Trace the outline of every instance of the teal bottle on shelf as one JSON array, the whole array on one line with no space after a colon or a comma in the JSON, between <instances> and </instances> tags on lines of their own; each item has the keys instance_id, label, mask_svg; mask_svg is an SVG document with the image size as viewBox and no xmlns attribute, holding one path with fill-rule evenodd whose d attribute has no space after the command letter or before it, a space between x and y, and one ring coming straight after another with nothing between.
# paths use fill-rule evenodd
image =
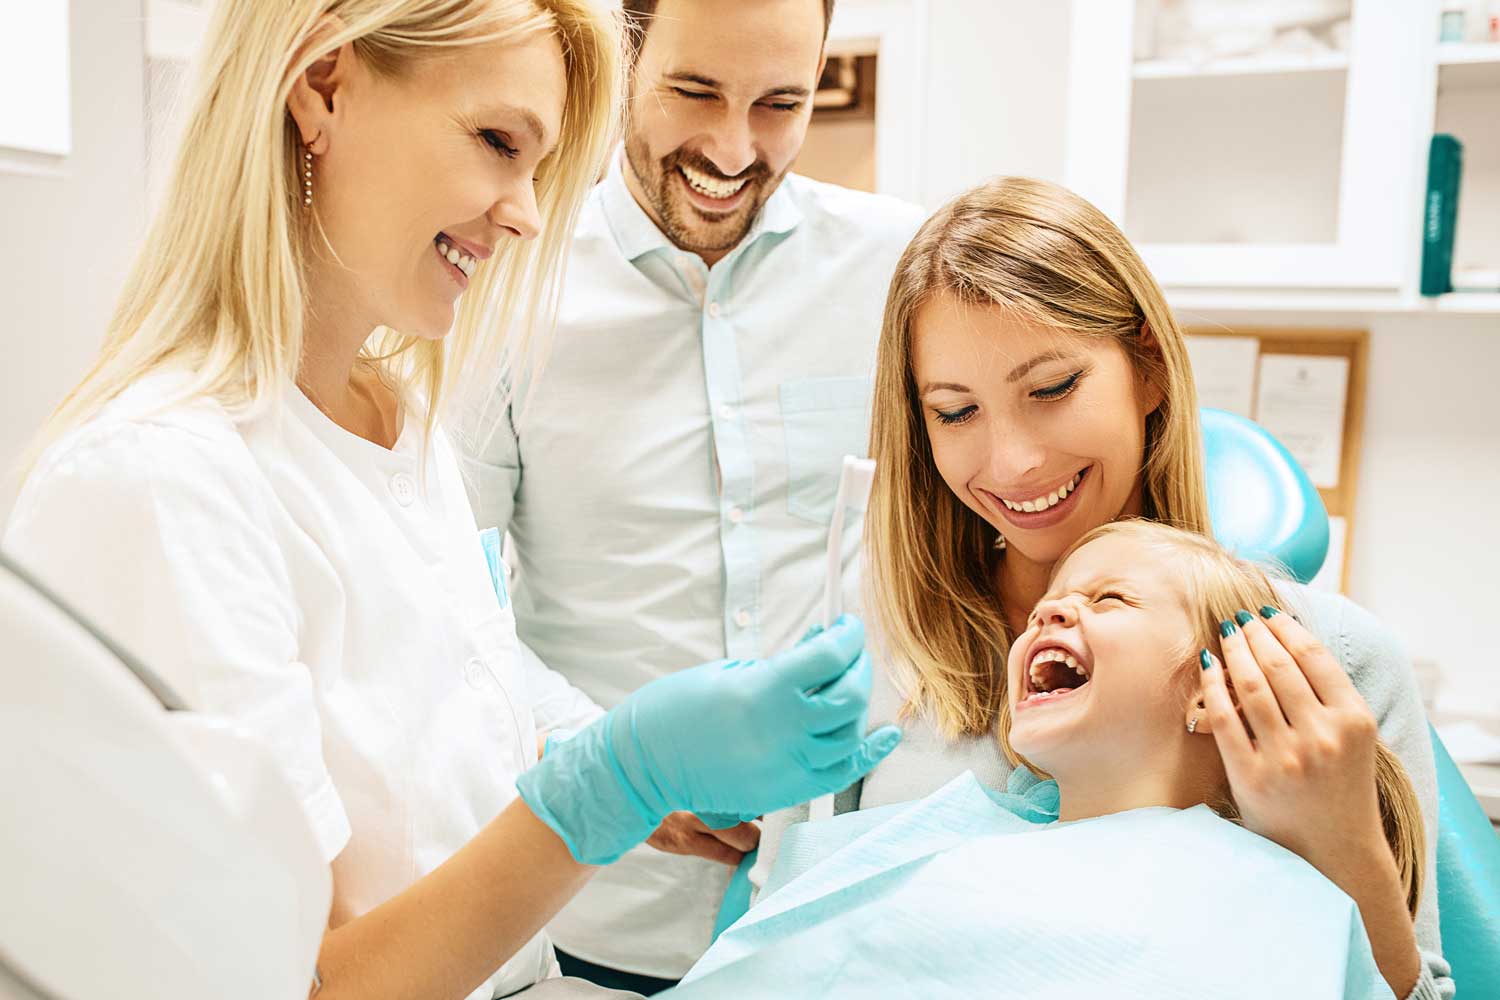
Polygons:
<instances>
[{"instance_id":1,"label":"teal bottle on shelf","mask_svg":"<svg viewBox=\"0 0 1500 1000\"><path fill-rule=\"evenodd\" d=\"M1452 263L1462 162L1462 145L1453 135L1435 134L1430 146L1427 185L1423 217L1423 245L1420 292L1424 296L1438 296L1452 291Z\"/></svg>"}]
</instances>

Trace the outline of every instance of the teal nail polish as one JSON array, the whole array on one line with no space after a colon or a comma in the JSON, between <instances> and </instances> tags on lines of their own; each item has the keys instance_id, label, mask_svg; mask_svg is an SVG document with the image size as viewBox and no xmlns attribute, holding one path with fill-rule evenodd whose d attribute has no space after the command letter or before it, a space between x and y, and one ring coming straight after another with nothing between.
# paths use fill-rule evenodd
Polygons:
<instances>
[{"instance_id":1,"label":"teal nail polish","mask_svg":"<svg viewBox=\"0 0 1500 1000\"><path fill-rule=\"evenodd\" d=\"M1248 611L1240 610L1235 613L1235 618L1239 625L1242 627L1251 622L1252 616Z\"/></svg>"},{"instance_id":2,"label":"teal nail polish","mask_svg":"<svg viewBox=\"0 0 1500 1000\"><path fill-rule=\"evenodd\" d=\"M1238 630L1233 621L1229 620L1223 620L1220 625L1220 633L1222 638L1228 638Z\"/></svg>"},{"instance_id":3,"label":"teal nail polish","mask_svg":"<svg viewBox=\"0 0 1500 1000\"><path fill-rule=\"evenodd\" d=\"M1213 665L1213 661L1208 650L1205 648L1200 650L1199 656L1201 669L1205 671L1209 670Z\"/></svg>"},{"instance_id":4,"label":"teal nail polish","mask_svg":"<svg viewBox=\"0 0 1500 1000\"><path fill-rule=\"evenodd\" d=\"M1268 619L1280 613L1276 608L1269 606L1264 606L1260 608L1260 614L1263 619Z\"/></svg>"}]
</instances>

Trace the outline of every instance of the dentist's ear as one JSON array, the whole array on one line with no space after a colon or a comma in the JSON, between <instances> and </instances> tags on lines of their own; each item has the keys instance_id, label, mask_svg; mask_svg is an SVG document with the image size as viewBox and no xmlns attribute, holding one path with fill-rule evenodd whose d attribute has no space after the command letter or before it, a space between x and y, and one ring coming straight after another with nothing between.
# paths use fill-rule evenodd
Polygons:
<instances>
[{"instance_id":1,"label":"dentist's ear","mask_svg":"<svg viewBox=\"0 0 1500 1000\"><path fill-rule=\"evenodd\" d=\"M333 135L342 118L344 90L348 84L354 61L352 43L346 42L330 49L328 44L344 30L344 22L335 15L324 15L298 50L291 65L298 66L316 53L311 64L293 80L287 100L288 111L295 122L303 146L314 155L321 156L327 152Z\"/></svg>"}]
</instances>

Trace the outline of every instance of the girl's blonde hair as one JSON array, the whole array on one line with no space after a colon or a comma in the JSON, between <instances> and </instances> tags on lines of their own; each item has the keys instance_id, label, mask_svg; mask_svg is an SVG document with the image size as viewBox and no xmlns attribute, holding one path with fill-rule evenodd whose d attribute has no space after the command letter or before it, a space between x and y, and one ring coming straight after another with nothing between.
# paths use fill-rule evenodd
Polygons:
<instances>
[{"instance_id":1,"label":"girl's blonde hair","mask_svg":"<svg viewBox=\"0 0 1500 1000\"><path fill-rule=\"evenodd\" d=\"M477 271L458 309L454 329L445 340L424 340L385 327L373 332L362 353L400 388L426 396L428 431L460 380L477 372L497 385L506 370L522 364L537 331L550 326L576 215L614 141L621 73L620 43L615 18L587 0L222 0L208 29L172 175L158 213L134 262L94 365L49 419L29 460L54 439L93 416L128 385L163 367L185 368L194 374L178 398L213 397L238 416L254 415L297 376L303 345L306 252L312 240L322 238L315 212L304 212L298 168L299 134L286 106L291 87L316 59L346 43L376 74L397 79L418 62L479 44L519 42L546 32L558 38L564 58L567 88L558 149L538 167L535 190L544 232L537 240L507 239Z\"/></svg>"},{"instance_id":2,"label":"girl's blonde hair","mask_svg":"<svg viewBox=\"0 0 1500 1000\"><path fill-rule=\"evenodd\" d=\"M1152 276L1120 230L1087 201L1057 185L1025 178L997 178L956 198L927 221L902 255L891 283L880 340L873 398L871 451L877 470L866 522L871 602L889 660L908 675L908 709L927 710L946 737L989 732L1006 713L1004 667L1012 637L995 590L997 532L949 491L934 464L912 370L913 323L920 308L936 296L950 296L966 304L998 306L1017 321L1040 325L1068 334L1112 340L1123 348L1142 382L1159 392L1162 404L1146 418L1142 491L1145 515L1205 533L1210 530L1196 396L1183 336Z\"/></svg>"},{"instance_id":3,"label":"girl's blonde hair","mask_svg":"<svg viewBox=\"0 0 1500 1000\"><path fill-rule=\"evenodd\" d=\"M1111 537L1131 539L1154 554L1161 564L1172 568L1172 579L1180 581L1186 605L1194 616L1194 634L1186 636L1176 661L1182 665L1168 687L1184 706L1197 697L1201 680L1196 651L1205 647L1223 660L1219 623L1230 619L1239 610L1285 605L1266 570L1248 561L1236 558L1207 536L1137 518L1108 523L1087 533L1065 552L1055 566L1060 568L1071 555L1095 540ZM1415 916L1423 879L1425 840L1424 823L1414 789L1399 759L1382 743L1376 743L1376 787L1384 833L1397 864L1410 912ZM1001 745L1012 764L1041 772L1014 750L1009 739L1008 716L999 728ZM1238 819L1238 811L1226 786L1215 801L1207 803L1227 818Z\"/></svg>"}]
</instances>

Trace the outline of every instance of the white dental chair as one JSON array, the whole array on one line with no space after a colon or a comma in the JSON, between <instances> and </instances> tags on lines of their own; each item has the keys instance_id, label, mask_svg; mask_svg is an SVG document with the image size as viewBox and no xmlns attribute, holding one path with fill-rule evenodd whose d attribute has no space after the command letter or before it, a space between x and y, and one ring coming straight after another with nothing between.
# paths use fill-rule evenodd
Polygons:
<instances>
[{"instance_id":1,"label":"white dental chair","mask_svg":"<svg viewBox=\"0 0 1500 1000\"><path fill-rule=\"evenodd\" d=\"M306 1000L331 900L331 877L298 803L271 762L229 728L189 712L169 689L0 553L0 892L0 1000Z\"/></svg>"}]
</instances>

